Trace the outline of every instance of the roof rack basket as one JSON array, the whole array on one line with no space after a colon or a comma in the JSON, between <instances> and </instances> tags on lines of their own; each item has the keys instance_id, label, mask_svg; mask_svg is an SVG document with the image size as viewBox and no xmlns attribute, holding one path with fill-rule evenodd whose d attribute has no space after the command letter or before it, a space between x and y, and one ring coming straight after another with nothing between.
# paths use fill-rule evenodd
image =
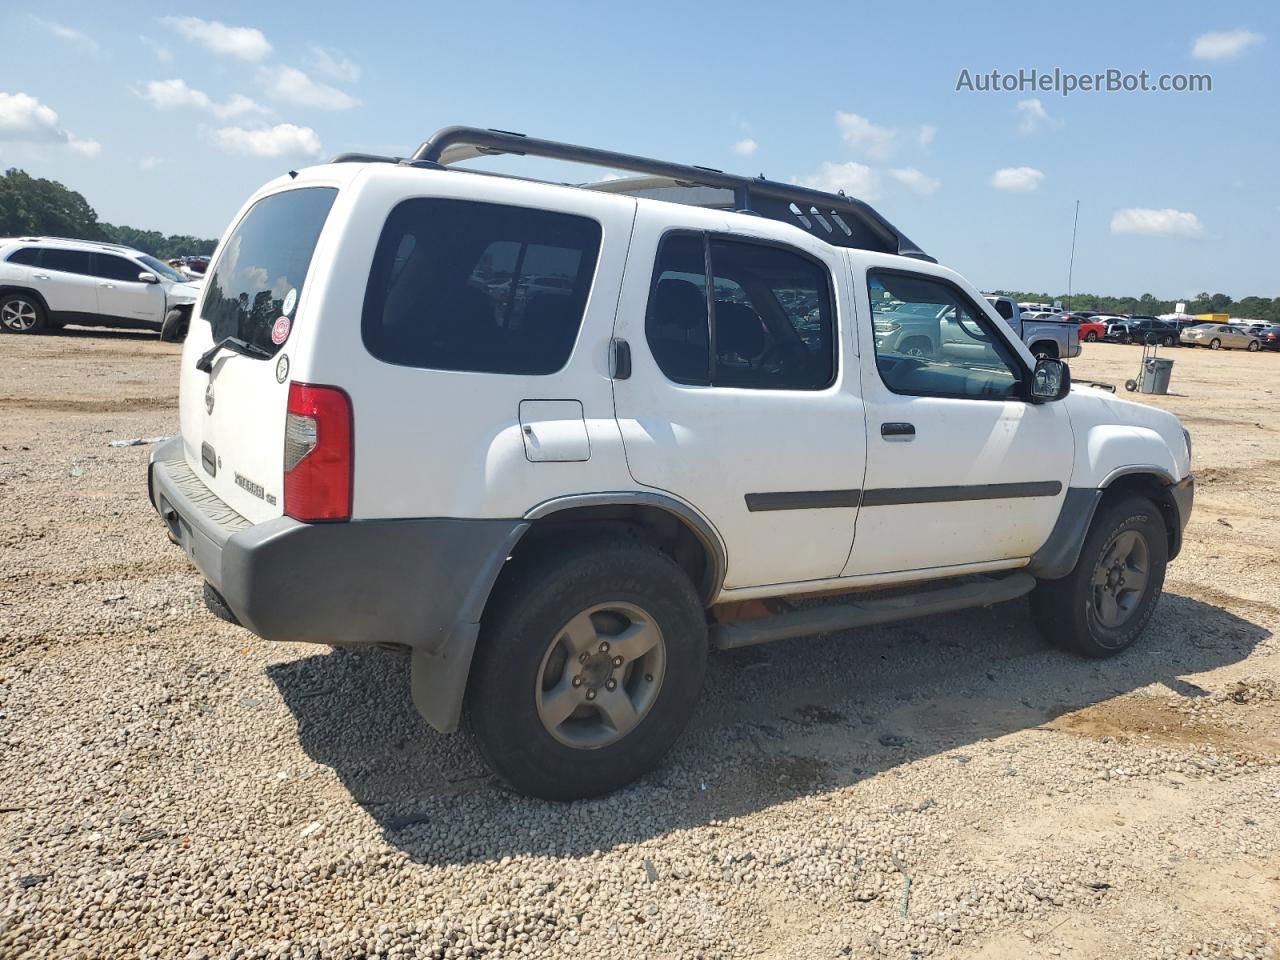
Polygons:
<instances>
[{"instance_id":1,"label":"roof rack basket","mask_svg":"<svg viewBox=\"0 0 1280 960\"><path fill-rule=\"evenodd\" d=\"M858 199L758 177L746 177L696 165L687 165L542 139L507 131L452 125L438 130L406 161L409 165L440 167L478 156L507 154L539 157L666 178L680 185L721 188L733 191L735 209L795 225L833 245L895 254L925 260L934 261L870 205ZM361 155L345 155L336 160L375 159Z\"/></svg>"}]
</instances>

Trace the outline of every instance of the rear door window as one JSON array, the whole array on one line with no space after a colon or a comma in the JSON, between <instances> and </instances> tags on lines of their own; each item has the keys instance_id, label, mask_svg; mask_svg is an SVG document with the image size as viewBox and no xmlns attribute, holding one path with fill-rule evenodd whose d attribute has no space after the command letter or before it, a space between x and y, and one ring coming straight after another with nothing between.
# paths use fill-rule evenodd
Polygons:
<instances>
[{"instance_id":1,"label":"rear door window","mask_svg":"<svg viewBox=\"0 0 1280 960\"><path fill-rule=\"evenodd\" d=\"M242 219L222 248L213 270L209 273L200 314L211 324L214 342L235 336L274 355L281 347L272 342L271 329L276 319L285 314L284 305L295 311L315 247L338 191L332 187L308 187L277 193L259 200Z\"/></svg>"},{"instance_id":2,"label":"rear door window","mask_svg":"<svg viewBox=\"0 0 1280 960\"><path fill-rule=\"evenodd\" d=\"M90 275L90 253L85 251L51 248L44 248L41 264L43 269L73 274Z\"/></svg>"},{"instance_id":3,"label":"rear door window","mask_svg":"<svg viewBox=\"0 0 1280 960\"><path fill-rule=\"evenodd\" d=\"M362 335L368 352L383 362L429 369L543 376L563 368L571 353L584 315L601 243L601 227L595 220L567 214L487 203L437 198L416 198L401 202L389 215L374 256L362 314Z\"/></svg>"}]
</instances>

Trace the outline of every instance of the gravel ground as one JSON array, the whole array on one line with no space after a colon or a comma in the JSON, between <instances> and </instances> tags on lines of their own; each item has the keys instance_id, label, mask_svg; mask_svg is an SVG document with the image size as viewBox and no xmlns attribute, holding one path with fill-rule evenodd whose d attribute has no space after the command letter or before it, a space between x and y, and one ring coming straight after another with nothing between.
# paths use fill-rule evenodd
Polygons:
<instances>
[{"instance_id":1,"label":"gravel ground","mask_svg":"<svg viewBox=\"0 0 1280 960\"><path fill-rule=\"evenodd\" d=\"M154 519L144 493L147 446L111 448L109 440L174 433L178 350L147 335L72 332L0 343L0 957L780 957L1128 958L1280 956L1280 591L1278 356L1176 351L1172 397L1143 399L1177 411L1194 435L1198 507L1147 636L1120 659L1087 663L1044 647L1023 603L715 656L694 726L657 773L607 799L564 805L529 801L497 786L463 737L440 737L415 716L408 697L406 660L393 654L264 643L204 611L197 577ZM1073 365L1077 375L1120 383L1137 369L1138 348L1097 344Z\"/></svg>"}]
</instances>

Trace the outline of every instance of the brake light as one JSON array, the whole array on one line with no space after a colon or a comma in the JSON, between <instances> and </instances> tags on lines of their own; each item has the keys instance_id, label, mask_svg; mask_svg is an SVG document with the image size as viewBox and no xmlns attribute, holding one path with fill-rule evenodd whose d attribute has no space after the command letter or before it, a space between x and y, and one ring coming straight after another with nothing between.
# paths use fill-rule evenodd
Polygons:
<instances>
[{"instance_id":1,"label":"brake light","mask_svg":"<svg viewBox=\"0 0 1280 960\"><path fill-rule=\"evenodd\" d=\"M338 387L312 385L292 382L289 389L283 457L284 475L284 513L300 521L309 522L349 520L351 515L354 455L354 428L351 402L347 394Z\"/></svg>"}]
</instances>

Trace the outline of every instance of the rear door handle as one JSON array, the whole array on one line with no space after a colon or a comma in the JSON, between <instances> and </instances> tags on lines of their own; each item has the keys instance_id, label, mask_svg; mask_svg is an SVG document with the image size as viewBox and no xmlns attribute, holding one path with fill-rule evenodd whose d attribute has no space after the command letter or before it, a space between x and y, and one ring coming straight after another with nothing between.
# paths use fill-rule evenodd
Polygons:
<instances>
[{"instance_id":1,"label":"rear door handle","mask_svg":"<svg viewBox=\"0 0 1280 960\"><path fill-rule=\"evenodd\" d=\"M45 274L34 274L33 278L37 280L48 280L51 278Z\"/></svg>"},{"instance_id":2,"label":"rear door handle","mask_svg":"<svg viewBox=\"0 0 1280 960\"><path fill-rule=\"evenodd\" d=\"M98 287L105 288L109 288L114 289L114 284L107 282L100 282Z\"/></svg>"},{"instance_id":3,"label":"rear door handle","mask_svg":"<svg viewBox=\"0 0 1280 960\"><path fill-rule=\"evenodd\" d=\"M915 437L915 425L907 422L886 422L881 425L880 431L883 438L896 441L909 441Z\"/></svg>"}]
</instances>

